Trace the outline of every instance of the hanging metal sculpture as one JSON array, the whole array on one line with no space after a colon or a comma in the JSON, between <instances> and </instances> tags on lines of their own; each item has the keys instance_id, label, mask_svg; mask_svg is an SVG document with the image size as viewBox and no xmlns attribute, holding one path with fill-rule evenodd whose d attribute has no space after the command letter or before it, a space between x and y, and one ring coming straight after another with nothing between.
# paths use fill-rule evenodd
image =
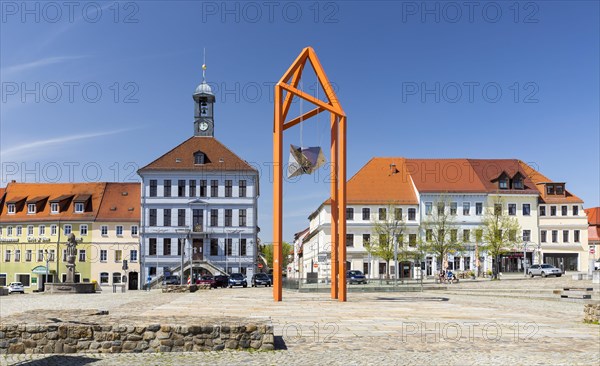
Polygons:
<instances>
[{"instance_id":1,"label":"hanging metal sculpture","mask_svg":"<svg viewBox=\"0 0 600 366\"><path fill-rule=\"evenodd\" d=\"M290 146L290 154L288 164L287 178L291 178L304 174L311 174L324 164L326 160L321 147L310 147L304 148L293 145Z\"/></svg>"}]
</instances>

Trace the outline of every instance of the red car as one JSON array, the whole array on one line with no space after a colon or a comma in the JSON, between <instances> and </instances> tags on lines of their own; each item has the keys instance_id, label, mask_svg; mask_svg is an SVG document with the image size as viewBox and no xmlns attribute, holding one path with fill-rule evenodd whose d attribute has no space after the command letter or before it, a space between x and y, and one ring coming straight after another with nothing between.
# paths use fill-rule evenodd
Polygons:
<instances>
[{"instance_id":1,"label":"red car","mask_svg":"<svg viewBox=\"0 0 600 366\"><path fill-rule=\"evenodd\" d=\"M216 288L217 286L216 282L213 277L214 276L206 275L196 280L196 284L200 285L201 284L205 285L207 284L211 286L211 288Z\"/></svg>"}]
</instances>

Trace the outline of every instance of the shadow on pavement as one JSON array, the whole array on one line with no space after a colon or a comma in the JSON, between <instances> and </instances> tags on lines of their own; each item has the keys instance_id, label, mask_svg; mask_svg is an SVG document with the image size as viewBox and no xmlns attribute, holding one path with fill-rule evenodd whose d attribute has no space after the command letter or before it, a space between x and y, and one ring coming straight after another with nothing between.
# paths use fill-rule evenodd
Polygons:
<instances>
[{"instance_id":1,"label":"shadow on pavement","mask_svg":"<svg viewBox=\"0 0 600 366\"><path fill-rule=\"evenodd\" d=\"M288 349L284 339L283 336L274 336L274 346L275 350L286 350Z\"/></svg>"},{"instance_id":2,"label":"shadow on pavement","mask_svg":"<svg viewBox=\"0 0 600 366\"><path fill-rule=\"evenodd\" d=\"M377 297L376 300L379 301L388 301L409 302L422 302L426 301L430 302L437 301L449 301L449 298L441 297Z\"/></svg>"},{"instance_id":3,"label":"shadow on pavement","mask_svg":"<svg viewBox=\"0 0 600 366\"><path fill-rule=\"evenodd\" d=\"M15 363L9 363L10 365L19 366L81 366L90 364L99 361L98 359L86 357L87 356L75 356L55 355L51 355L45 358L37 360L33 360L23 361Z\"/></svg>"}]
</instances>

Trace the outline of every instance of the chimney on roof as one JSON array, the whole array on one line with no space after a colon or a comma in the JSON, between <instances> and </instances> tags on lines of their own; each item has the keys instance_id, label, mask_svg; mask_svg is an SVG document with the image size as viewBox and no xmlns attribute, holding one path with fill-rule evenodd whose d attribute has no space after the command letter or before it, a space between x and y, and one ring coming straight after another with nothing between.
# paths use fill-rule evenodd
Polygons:
<instances>
[{"instance_id":1,"label":"chimney on roof","mask_svg":"<svg viewBox=\"0 0 600 366\"><path fill-rule=\"evenodd\" d=\"M395 163L391 163L390 166L390 175L391 175L395 174L399 172L397 168L396 169L396 165Z\"/></svg>"},{"instance_id":2,"label":"chimney on roof","mask_svg":"<svg viewBox=\"0 0 600 366\"><path fill-rule=\"evenodd\" d=\"M123 193L122 191L122 196L128 196L128 192L124 191Z\"/></svg>"}]
</instances>

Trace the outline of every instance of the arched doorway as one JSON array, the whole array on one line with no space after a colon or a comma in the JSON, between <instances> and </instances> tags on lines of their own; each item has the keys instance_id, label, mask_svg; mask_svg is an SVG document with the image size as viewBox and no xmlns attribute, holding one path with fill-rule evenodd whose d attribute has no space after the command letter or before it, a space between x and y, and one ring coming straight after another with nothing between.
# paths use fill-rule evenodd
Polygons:
<instances>
[{"instance_id":1,"label":"arched doorway","mask_svg":"<svg viewBox=\"0 0 600 366\"><path fill-rule=\"evenodd\" d=\"M139 286L139 276L138 272L129 272L128 286L128 290L138 290Z\"/></svg>"}]
</instances>

